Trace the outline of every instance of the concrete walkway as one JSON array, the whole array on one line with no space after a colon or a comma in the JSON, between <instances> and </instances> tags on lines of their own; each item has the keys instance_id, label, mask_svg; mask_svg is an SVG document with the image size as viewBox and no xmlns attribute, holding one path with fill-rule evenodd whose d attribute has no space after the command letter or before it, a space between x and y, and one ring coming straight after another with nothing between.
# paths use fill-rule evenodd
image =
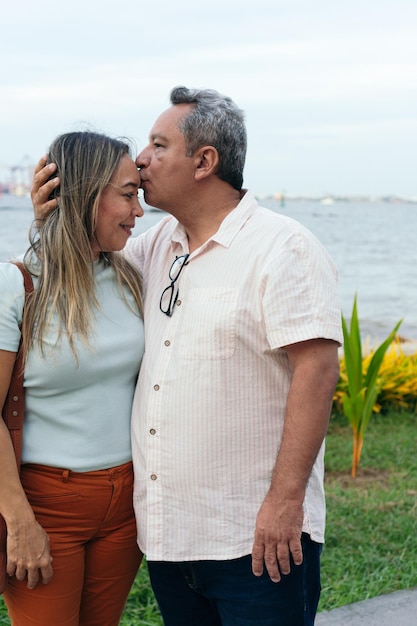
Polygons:
<instances>
[{"instance_id":1,"label":"concrete walkway","mask_svg":"<svg viewBox=\"0 0 417 626\"><path fill-rule=\"evenodd\" d=\"M417 587L416 589L400 591L367 600L362 601L331 610L318 613L315 622L315 626L417 626Z\"/></svg>"}]
</instances>

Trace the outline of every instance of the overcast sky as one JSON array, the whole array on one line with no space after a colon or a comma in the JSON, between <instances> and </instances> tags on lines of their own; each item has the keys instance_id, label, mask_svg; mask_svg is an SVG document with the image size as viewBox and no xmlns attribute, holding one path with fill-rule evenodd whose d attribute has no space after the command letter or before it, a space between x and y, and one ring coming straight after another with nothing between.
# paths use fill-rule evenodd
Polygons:
<instances>
[{"instance_id":1,"label":"overcast sky","mask_svg":"<svg viewBox=\"0 0 417 626\"><path fill-rule=\"evenodd\" d=\"M257 193L364 194L417 196L417 0L210 0L204 3L188 0L119 0L111 2L104 0L16 0L2 3L0 14L0 167L37 161L57 133L88 127L114 135L126 135L134 139L140 151L156 116L169 106L169 92L176 84L215 89L232 97L246 113L249 141L244 184Z\"/></svg>"}]
</instances>

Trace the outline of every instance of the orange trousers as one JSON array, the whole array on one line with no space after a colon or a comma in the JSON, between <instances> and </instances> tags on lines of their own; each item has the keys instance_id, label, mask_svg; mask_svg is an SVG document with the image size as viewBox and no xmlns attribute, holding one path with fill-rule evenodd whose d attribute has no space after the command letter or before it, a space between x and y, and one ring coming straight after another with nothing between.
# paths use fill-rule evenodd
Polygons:
<instances>
[{"instance_id":1,"label":"orange trousers","mask_svg":"<svg viewBox=\"0 0 417 626\"><path fill-rule=\"evenodd\" d=\"M36 517L49 536L54 574L51 582L45 586L40 582L34 590L27 589L26 581L20 582L14 577L10 581L4 594L5 601L13 626L117 626L142 558L136 540L137 535L133 507L133 465L129 463L111 469L83 473L37 465L23 465L21 472L21 480Z\"/></svg>"}]
</instances>

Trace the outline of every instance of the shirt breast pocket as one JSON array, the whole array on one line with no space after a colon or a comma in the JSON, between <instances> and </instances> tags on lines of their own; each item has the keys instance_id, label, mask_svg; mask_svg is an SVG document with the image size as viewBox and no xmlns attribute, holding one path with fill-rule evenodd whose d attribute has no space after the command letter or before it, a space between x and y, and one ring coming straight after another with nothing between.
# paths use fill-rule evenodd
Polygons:
<instances>
[{"instance_id":1,"label":"shirt breast pocket","mask_svg":"<svg viewBox=\"0 0 417 626\"><path fill-rule=\"evenodd\" d=\"M186 301L183 300L181 313L183 317L179 339L179 353L182 358L191 359L225 359L231 357L235 351L236 339L236 317L238 298L238 290L233 288L193 288L188 292Z\"/></svg>"}]
</instances>

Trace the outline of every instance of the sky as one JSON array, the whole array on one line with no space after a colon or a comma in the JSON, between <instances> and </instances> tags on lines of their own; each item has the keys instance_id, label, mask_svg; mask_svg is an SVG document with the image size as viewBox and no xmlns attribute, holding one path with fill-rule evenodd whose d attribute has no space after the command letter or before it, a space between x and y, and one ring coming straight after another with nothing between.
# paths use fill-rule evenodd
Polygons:
<instances>
[{"instance_id":1,"label":"sky","mask_svg":"<svg viewBox=\"0 0 417 626\"><path fill-rule=\"evenodd\" d=\"M203 3L189 0L119 0L111 2L104 0L16 0L2 4L0 15L0 178L10 166L26 167L43 155L54 137L63 132L89 128L115 136L132 137L139 152L146 144L148 134L157 116L169 106L169 92L175 85L214 89L231 97L245 111L249 142L243 185L260 195L280 193L306 195L396 195L417 198L417 0L212 0Z\"/></svg>"}]
</instances>

